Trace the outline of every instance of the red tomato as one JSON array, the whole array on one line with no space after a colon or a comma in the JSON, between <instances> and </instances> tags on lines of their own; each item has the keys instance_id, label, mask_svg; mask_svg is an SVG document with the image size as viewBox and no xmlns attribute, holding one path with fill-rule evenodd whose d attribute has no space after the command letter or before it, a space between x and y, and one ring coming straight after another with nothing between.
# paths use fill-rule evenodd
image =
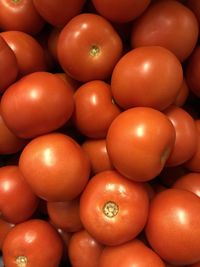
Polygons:
<instances>
[{"instance_id":1,"label":"red tomato","mask_svg":"<svg viewBox=\"0 0 200 267\"><path fill-rule=\"evenodd\" d=\"M14 30L21 31L25 32L29 34L36 34L36 33L40 32L43 27L45 22L36 10L33 4L32 0L21 1L23 0L3 0L1 1L0 2L0 28L5 31L8 30Z\"/></svg>"},{"instance_id":2,"label":"red tomato","mask_svg":"<svg viewBox=\"0 0 200 267\"><path fill-rule=\"evenodd\" d=\"M43 199L56 202L72 200L80 194L88 181L90 170L89 161L85 153L75 140L66 135L58 133L53 133L41 136L34 139L25 147L21 154L19 161L19 167L27 181L35 193Z\"/></svg>"},{"instance_id":3,"label":"red tomato","mask_svg":"<svg viewBox=\"0 0 200 267\"><path fill-rule=\"evenodd\" d=\"M61 239L57 231L47 222L42 220L38 220L30 220L20 224L16 225L8 234L5 239L3 246L3 256L4 264L9 267L27 267L25 266L34 267L58 267L61 259L63 248L63 244Z\"/></svg>"},{"instance_id":4,"label":"red tomato","mask_svg":"<svg viewBox=\"0 0 200 267\"><path fill-rule=\"evenodd\" d=\"M114 22L120 23L124 23L132 20L141 15L148 6L150 4L150 0L145 0L139 1L135 0L129 1L131 0L118 0L114 4L112 0L92 0L93 3L97 11L104 17Z\"/></svg>"},{"instance_id":5,"label":"red tomato","mask_svg":"<svg viewBox=\"0 0 200 267\"><path fill-rule=\"evenodd\" d=\"M9 46L13 51L17 59L18 66L19 70L19 75L20 77L33 72L38 71L42 71L46 70L46 60L44 51L42 47L37 40L30 35L20 31L4 31L6 32L1 32L0 34Z\"/></svg>"},{"instance_id":6,"label":"red tomato","mask_svg":"<svg viewBox=\"0 0 200 267\"><path fill-rule=\"evenodd\" d=\"M2 96L1 103L2 116L7 126L18 136L22 138L31 138L55 130L63 125L68 121L72 114L74 106L73 95L69 86L53 74L46 72L36 72L25 76L17 82L11 85Z\"/></svg>"},{"instance_id":7,"label":"red tomato","mask_svg":"<svg viewBox=\"0 0 200 267\"><path fill-rule=\"evenodd\" d=\"M192 11L196 16L196 17L198 21L200 26L200 1L198 0L186 0L186 4Z\"/></svg>"},{"instance_id":8,"label":"red tomato","mask_svg":"<svg viewBox=\"0 0 200 267\"><path fill-rule=\"evenodd\" d=\"M75 79L84 82L98 79L103 80L109 77L116 63L120 58L122 51L122 42L119 36L110 23L101 16L94 14L85 13L76 16L63 28L59 37L57 49L59 62L64 71L70 74Z\"/></svg>"},{"instance_id":9,"label":"red tomato","mask_svg":"<svg viewBox=\"0 0 200 267\"><path fill-rule=\"evenodd\" d=\"M91 139L87 139L89 140L85 140L82 145L83 150L86 152L89 158L91 166L91 170L93 174L96 174L100 172L113 169L113 166L110 160L107 152L106 141L105 139L99 139L95 140Z\"/></svg>"},{"instance_id":10,"label":"red tomato","mask_svg":"<svg viewBox=\"0 0 200 267\"><path fill-rule=\"evenodd\" d=\"M150 46L146 47L142 47L134 49L125 54L117 63L112 74L111 87L112 93L115 100L121 107L125 109L137 106L146 106L162 110L172 104L177 96L183 80L182 66L177 58L168 50L162 47L154 46Z\"/></svg>"},{"instance_id":11,"label":"red tomato","mask_svg":"<svg viewBox=\"0 0 200 267\"><path fill-rule=\"evenodd\" d=\"M31 217L35 211L37 207L38 203L38 198L34 194L24 179L18 167L16 166L6 166L0 168L0 211L4 219L9 222L14 223L19 223L24 221Z\"/></svg>"},{"instance_id":12,"label":"red tomato","mask_svg":"<svg viewBox=\"0 0 200 267\"><path fill-rule=\"evenodd\" d=\"M75 103L75 107L73 115L73 120L76 127L81 133L88 137L93 138L105 138L109 127L111 123L119 114L121 112L118 106L113 102L112 97L111 90L110 86L106 83L100 80L96 80L85 83L75 92L74 97Z\"/></svg>"},{"instance_id":13,"label":"red tomato","mask_svg":"<svg viewBox=\"0 0 200 267\"><path fill-rule=\"evenodd\" d=\"M71 88L72 93L73 93L80 87L80 83L72 78L66 73L55 73L54 75L61 78L67 85L67 86Z\"/></svg>"},{"instance_id":14,"label":"red tomato","mask_svg":"<svg viewBox=\"0 0 200 267\"><path fill-rule=\"evenodd\" d=\"M85 2L85 0L58 0L54 1L42 0L33 0L33 2L37 10L44 19L49 23L53 25L58 27L62 27L71 19L75 16L79 14L81 11Z\"/></svg>"},{"instance_id":15,"label":"red tomato","mask_svg":"<svg viewBox=\"0 0 200 267\"><path fill-rule=\"evenodd\" d=\"M79 214L79 199L72 199L74 200L63 202L47 202L47 209L49 217L54 225L58 228L60 228L67 232L75 232L81 229L82 227Z\"/></svg>"},{"instance_id":16,"label":"red tomato","mask_svg":"<svg viewBox=\"0 0 200 267\"><path fill-rule=\"evenodd\" d=\"M157 194L151 202L148 218L145 231L148 240L151 246L160 257L172 264L183 265L196 263L196 262L200 261L200 212L199 214L200 206L200 199L195 194L185 190L177 189L168 189Z\"/></svg>"},{"instance_id":17,"label":"red tomato","mask_svg":"<svg viewBox=\"0 0 200 267\"><path fill-rule=\"evenodd\" d=\"M16 80L18 73L18 66L16 57L14 53L10 47L7 44L4 39L0 36L0 52L1 50L0 57L0 63L1 61L0 68L0 78L1 76L0 83L0 93L2 93L6 90L8 86ZM9 72L9 76L8 74Z\"/></svg>"},{"instance_id":18,"label":"red tomato","mask_svg":"<svg viewBox=\"0 0 200 267\"><path fill-rule=\"evenodd\" d=\"M14 226L14 224L9 223L6 221L0 218L0 251L2 251L2 247L6 236L9 232Z\"/></svg>"},{"instance_id":19,"label":"red tomato","mask_svg":"<svg viewBox=\"0 0 200 267\"><path fill-rule=\"evenodd\" d=\"M93 176L82 193L80 201L80 217L84 227L98 242L107 245L116 245L121 244L134 238L141 232L145 225L147 219L148 211L149 198L146 190L142 184L135 182L129 180L115 171L105 171Z\"/></svg>"},{"instance_id":20,"label":"red tomato","mask_svg":"<svg viewBox=\"0 0 200 267\"><path fill-rule=\"evenodd\" d=\"M154 251L149 248L142 242L139 240L135 239L131 241L124 244L112 247L106 247L104 248L102 253L100 259L99 267L132 267L148 267L152 266L161 267L165 267L164 263L161 259Z\"/></svg>"},{"instance_id":21,"label":"red tomato","mask_svg":"<svg viewBox=\"0 0 200 267\"><path fill-rule=\"evenodd\" d=\"M170 50L178 57L180 61L184 61L192 52L197 42L198 38L198 22L193 12L188 8L182 4L176 1L161 1L150 6L137 21L133 25L133 29L132 33L131 40L132 47L135 47L151 45L159 45L165 47Z\"/></svg>"},{"instance_id":22,"label":"red tomato","mask_svg":"<svg viewBox=\"0 0 200 267\"><path fill-rule=\"evenodd\" d=\"M184 105L187 100L189 93L189 88L185 79L183 79L183 81L178 93L178 94L175 99L174 102L175 105L180 107Z\"/></svg>"},{"instance_id":23,"label":"red tomato","mask_svg":"<svg viewBox=\"0 0 200 267\"><path fill-rule=\"evenodd\" d=\"M187 161L193 156L196 151L197 141L197 133L196 126L194 120L190 115L190 114L183 109L176 106L171 106L164 111L164 112L172 123L174 127L176 134L176 138L174 146L169 158L168 157L167 164L169 166L175 166L180 165Z\"/></svg>"},{"instance_id":24,"label":"red tomato","mask_svg":"<svg viewBox=\"0 0 200 267\"><path fill-rule=\"evenodd\" d=\"M68 253L70 261L73 267L98 267L99 265L99 260L103 247L103 246L94 239L87 231L83 230L80 231L75 233L74 233L70 239L68 247Z\"/></svg>"},{"instance_id":25,"label":"red tomato","mask_svg":"<svg viewBox=\"0 0 200 267\"><path fill-rule=\"evenodd\" d=\"M139 181L147 181L156 177L162 170L173 148L175 141L175 130L172 124L166 115L157 110L146 107L135 107L122 112L112 123L108 131L107 138L106 138L108 154L113 165L121 174L132 180Z\"/></svg>"}]
</instances>

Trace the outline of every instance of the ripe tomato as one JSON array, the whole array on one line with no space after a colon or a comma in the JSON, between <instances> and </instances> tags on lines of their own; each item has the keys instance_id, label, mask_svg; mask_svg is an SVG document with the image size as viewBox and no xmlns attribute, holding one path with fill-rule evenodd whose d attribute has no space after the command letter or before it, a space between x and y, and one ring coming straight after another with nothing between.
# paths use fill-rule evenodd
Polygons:
<instances>
[{"instance_id":1,"label":"ripe tomato","mask_svg":"<svg viewBox=\"0 0 200 267\"><path fill-rule=\"evenodd\" d=\"M103 247L100 243L98 243L86 230L82 230L73 234L71 238L70 239L68 246L68 251L69 259L73 267L98 267L99 265L99 260Z\"/></svg>"},{"instance_id":2,"label":"ripe tomato","mask_svg":"<svg viewBox=\"0 0 200 267\"><path fill-rule=\"evenodd\" d=\"M45 23L45 22L39 14L35 8L32 0L28 0L24 1L20 0L4 0L0 1L0 28L5 31L10 30L22 31L27 33L30 34L35 34L41 31Z\"/></svg>"},{"instance_id":3,"label":"ripe tomato","mask_svg":"<svg viewBox=\"0 0 200 267\"><path fill-rule=\"evenodd\" d=\"M38 204L38 198L34 194L29 186L24 179L18 167L16 166L6 166L0 168L0 211L3 218L7 221L13 223L19 223L24 221L28 219L32 216L36 209Z\"/></svg>"},{"instance_id":4,"label":"ripe tomato","mask_svg":"<svg viewBox=\"0 0 200 267\"><path fill-rule=\"evenodd\" d=\"M198 21L200 26L200 4L199 0L186 0L186 4L192 11L196 16L196 17Z\"/></svg>"},{"instance_id":5,"label":"ripe tomato","mask_svg":"<svg viewBox=\"0 0 200 267\"><path fill-rule=\"evenodd\" d=\"M98 242L107 245L116 245L121 244L134 238L141 232L145 225L147 219L148 211L149 198L146 190L142 184L135 182L129 180L115 171L105 171L93 176L82 193L80 201L80 217L84 227Z\"/></svg>"},{"instance_id":6,"label":"ripe tomato","mask_svg":"<svg viewBox=\"0 0 200 267\"><path fill-rule=\"evenodd\" d=\"M90 170L89 161L86 154L76 141L68 136L60 133L53 133L40 136L34 139L26 145L20 156L19 163L19 167L25 179L37 195L43 199L56 202L72 200L80 194L88 181Z\"/></svg>"},{"instance_id":7,"label":"ripe tomato","mask_svg":"<svg viewBox=\"0 0 200 267\"><path fill-rule=\"evenodd\" d=\"M70 87L59 78L48 72L35 72L25 76L17 82L11 85L2 96L1 103L2 116L7 126L18 136L22 138L32 138L39 135L50 132L57 129L63 125L68 121L72 114L74 106L73 95Z\"/></svg>"},{"instance_id":8,"label":"ripe tomato","mask_svg":"<svg viewBox=\"0 0 200 267\"><path fill-rule=\"evenodd\" d=\"M184 80L183 78L183 81L178 93L177 97L175 99L174 103L175 105L180 107L184 105L187 100L189 93L189 89L188 85L185 78Z\"/></svg>"},{"instance_id":9,"label":"ripe tomato","mask_svg":"<svg viewBox=\"0 0 200 267\"><path fill-rule=\"evenodd\" d=\"M137 106L146 106L162 110L172 104L177 96L183 80L182 66L177 58L168 50L162 47L154 46L150 46L146 47L140 47L132 50L125 54L118 62L114 68L112 75L111 88L114 99L121 107L125 109Z\"/></svg>"},{"instance_id":10,"label":"ripe tomato","mask_svg":"<svg viewBox=\"0 0 200 267\"><path fill-rule=\"evenodd\" d=\"M139 18L133 25L133 29L132 33L131 40L132 47L135 47L151 45L159 45L169 49L178 57L180 61L184 61L192 52L197 42L198 38L198 22L193 12L188 8L182 4L176 1L161 1L151 5Z\"/></svg>"},{"instance_id":11,"label":"ripe tomato","mask_svg":"<svg viewBox=\"0 0 200 267\"><path fill-rule=\"evenodd\" d=\"M111 247L105 247L100 257L99 267L108 267L106 266L113 267L130 267L134 266L147 267L153 266L160 267L164 267L165 265L164 263L158 255L152 250L144 244L144 243L137 239L135 239L128 242L117 246Z\"/></svg>"},{"instance_id":12,"label":"ripe tomato","mask_svg":"<svg viewBox=\"0 0 200 267\"><path fill-rule=\"evenodd\" d=\"M14 226L14 224L9 223L1 218L0 219L0 251L2 251L2 247L6 236L9 232Z\"/></svg>"},{"instance_id":13,"label":"ripe tomato","mask_svg":"<svg viewBox=\"0 0 200 267\"><path fill-rule=\"evenodd\" d=\"M4 31L6 32L1 32L0 34L9 46L13 51L17 59L18 66L19 70L19 77L21 77L27 74L37 71L45 71L47 67L46 64L46 60L44 51L42 47L37 40L30 35L20 31Z\"/></svg>"},{"instance_id":14,"label":"ripe tomato","mask_svg":"<svg viewBox=\"0 0 200 267\"><path fill-rule=\"evenodd\" d=\"M66 73L62 72L58 73L55 73L54 75L60 78L66 83L68 87L70 87L73 94L74 94L75 91L80 87L80 83L72 78Z\"/></svg>"},{"instance_id":15,"label":"ripe tomato","mask_svg":"<svg viewBox=\"0 0 200 267\"><path fill-rule=\"evenodd\" d=\"M113 165L121 174L132 180L139 181L147 181L156 177L162 170L173 148L175 141L175 130L172 124L166 115L157 110L146 107L135 107L122 112L112 123L108 131L106 139L108 154Z\"/></svg>"},{"instance_id":16,"label":"ripe tomato","mask_svg":"<svg viewBox=\"0 0 200 267\"><path fill-rule=\"evenodd\" d=\"M75 79L84 82L98 79L103 80L109 77L116 63L120 58L122 51L122 42L119 36L110 23L102 17L95 14L84 13L74 17L62 30L59 37L57 49L59 62L64 71L70 74Z\"/></svg>"},{"instance_id":17,"label":"ripe tomato","mask_svg":"<svg viewBox=\"0 0 200 267\"><path fill-rule=\"evenodd\" d=\"M158 255L166 261L172 264L183 265L196 263L196 262L200 261L200 230L199 226L200 222L200 199L195 194L185 190L172 188L174 189L168 189L157 194L151 202L148 218L145 231L149 243Z\"/></svg>"},{"instance_id":18,"label":"ripe tomato","mask_svg":"<svg viewBox=\"0 0 200 267\"><path fill-rule=\"evenodd\" d=\"M75 103L75 107L73 115L73 120L76 127L81 133L88 137L93 138L105 138L109 127L111 123L119 114L121 112L118 106L113 102L112 97L111 90L110 86L106 83L100 80L96 80L85 83L75 92L74 97Z\"/></svg>"},{"instance_id":19,"label":"ripe tomato","mask_svg":"<svg viewBox=\"0 0 200 267\"><path fill-rule=\"evenodd\" d=\"M63 250L63 244L61 238L55 228L45 221L36 219L34 220L29 220L20 224L16 225L7 235L4 242L3 247L3 259L5 266L10 267L27 267L25 266L34 267L58 267L60 262Z\"/></svg>"},{"instance_id":20,"label":"ripe tomato","mask_svg":"<svg viewBox=\"0 0 200 267\"><path fill-rule=\"evenodd\" d=\"M111 21L119 23L123 23L131 21L137 17L141 15L148 6L150 4L150 0L145 0L139 1L135 0L129 1L131 0L118 0L114 4L112 0L92 0L92 2L94 6L98 13L99 13L104 17Z\"/></svg>"}]
</instances>

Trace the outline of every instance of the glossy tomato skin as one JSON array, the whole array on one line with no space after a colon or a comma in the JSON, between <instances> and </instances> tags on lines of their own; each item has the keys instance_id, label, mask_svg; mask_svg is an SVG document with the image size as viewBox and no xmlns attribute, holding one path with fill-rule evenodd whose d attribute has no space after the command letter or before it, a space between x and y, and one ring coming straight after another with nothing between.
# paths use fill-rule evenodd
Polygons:
<instances>
[{"instance_id":1,"label":"glossy tomato skin","mask_svg":"<svg viewBox=\"0 0 200 267\"><path fill-rule=\"evenodd\" d=\"M42 47L36 39L29 34L19 31L11 31L13 30L9 31L1 32L0 34L9 46L13 51L17 59L18 66L19 70L19 74L18 77L21 77L30 73L38 71L45 71L47 67L46 62L45 54L43 49Z\"/></svg>"},{"instance_id":2,"label":"glossy tomato skin","mask_svg":"<svg viewBox=\"0 0 200 267\"><path fill-rule=\"evenodd\" d=\"M69 259L73 267L98 267L99 265L99 261L103 248L103 246L92 237L87 231L83 229L83 230L77 232L73 234L69 241L68 250Z\"/></svg>"},{"instance_id":3,"label":"glossy tomato skin","mask_svg":"<svg viewBox=\"0 0 200 267\"><path fill-rule=\"evenodd\" d=\"M141 47L131 50L122 57L115 66L111 78L111 88L114 99L121 107L125 109L137 106L142 106L151 107L160 110L164 109L174 102L182 83L183 75L182 67L178 59L168 50L162 47L156 46L148 46L146 47Z\"/></svg>"},{"instance_id":4,"label":"glossy tomato skin","mask_svg":"<svg viewBox=\"0 0 200 267\"><path fill-rule=\"evenodd\" d=\"M53 131L65 124L71 116L73 111L74 105L73 95L70 88L62 80L51 73L47 72L34 72L24 77L9 87L2 97L1 104L2 116L7 126L18 136L22 138L30 138Z\"/></svg>"},{"instance_id":5,"label":"glossy tomato skin","mask_svg":"<svg viewBox=\"0 0 200 267\"><path fill-rule=\"evenodd\" d=\"M70 74L75 79L84 82L98 79L103 80L109 78L114 67L121 55L122 51L122 42L119 36L110 23L101 16L94 14L85 13L76 16L68 22L61 32L59 37L57 49L59 62L64 71Z\"/></svg>"},{"instance_id":6,"label":"glossy tomato skin","mask_svg":"<svg viewBox=\"0 0 200 267\"><path fill-rule=\"evenodd\" d=\"M123 23L131 21L142 14L148 6L150 4L150 0L144 0L140 1L134 0L136 1L122 0L117 1L114 5L112 0L92 0L94 6L98 13L102 15L104 17L111 21L119 23Z\"/></svg>"},{"instance_id":7,"label":"glossy tomato skin","mask_svg":"<svg viewBox=\"0 0 200 267\"><path fill-rule=\"evenodd\" d=\"M176 1L161 1L151 5L143 14L133 25L133 29L132 33L131 40L132 47L135 47L151 45L159 45L164 47L170 50L177 56L180 61L184 61L192 52L197 42L198 36L198 22L193 12L188 8L182 4Z\"/></svg>"},{"instance_id":8,"label":"glossy tomato skin","mask_svg":"<svg viewBox=\"0 0 200 267\"><path fill-rule=\"evenodd\" d=\"M13 223L19 223L24 221L28 219L32 216L36 209L39 202L38 198L34 194L29 186L24 179L18 167L16 166L6 166L0 168L0 210L3 218L7 221Z\"/></svg>"},{"instance_id":9,"label":"glossy tomato skin","mask_svg":"<svg viewBox=\"0 0 200 267\"><path fill-rule=\"evenodd\" d=\"M55 1L41 0L33 0L33 2L37 10L42 17L49 23L57 27L64 27L69 20L80 13L84 5L85 1L86 0L59 0Z\"/></svg>"},{"instance_id":10,"label":"glossy tomato skin","mask_svg":"<svg viewBox=\"0 0 200 267\"><path fill-rule=\"evenodd\" d=\"M82 193L80 201L80 217L84 227L98 242L107 245L116 245L121 244L134 238L141 232L145 225L147 218L148 212L149 198L146 190L142 184L135 182L129 180L115 171L105 171L93 176Z\"/></svg>"},{"instance_id":11,"label":"glossy tomato skin","mask_svg":"<svg viewBox=\"0 0 200 267\"><path fill-rule=\"evenodd\" d=\"M108 154L113 165L121 174L134 181L147 181L156 177L162 170L173 148L175 141L175 131L173 126L166 115L157 110L146 107L135 107L122 112L112 123L107 133L106 141Z\"/></svg>"},{"instance_id":12,"label":"glossy tomato skin","mask_svg":"<svg viewBox=\"0 0 200 267\"><path fill-rule=\"evenodd\" d=\"M164 113L169 119L172 123L176 132L176 138L174 146L169 158L168 157L167 164L169 166L175 166L180 165L189 160L194 154L196 150L197 142L197 132L195 122L191 115L186 111L182 108L173 105L169 107L164 111Z\"/></svg>"},{"instance_id":13,"label":"glossy tomato skin","mask_svg":"<svg viewBox=\"0 0 200 267\"><path fill-rule=\"evenodd\" d=\"M200 236L200 228L199 230L200 216L199 212L200 206L200 198L193 193L185 190L172 188L174 189L168 189L157 194L151 202L148 218L145 231L148 240L153 249L166 261L172 264L179 265L193 264L200 260L200 244L199 240Z\"/></svg>"},{"instance_id":14,"label":"glossy tomato skin","mask_svg":"<svg viewBox=\"0 0 200 267\"><path fill-rule=\"evenodd\" d=\"M0 57L0 61L2 62L0 66L0 76L2 77L0 80L0 93L2 93L6 90L8 86L16 80L18 73L18 66L16 57L14 53L10 47L7 44L4 39L0 36L0 50L1 52ZM8 74L9 72L9 76Z\"/></svg>"},{"instance_id":15,"label":"glossy tomato skin","mask_svg":"<svg viewBox=\"0 0 200 267\"><path fill-rule=\"evenodd\" d=\"M41 31L45 23L45 22L39 14L35 8L32 0L2 0L4 1L0 1L0 28L5 31L12 30L22 31L32 35L37 33Z\"/></svg>"},{"instance_id":16,"label":"glossy tomato skin","mask_svg":"<svg viewBox=\"0 0 200 267\"><path fill-rule=\"evenodd\" d=\"M4 264L8 267L19 267L23 266L38 267L47 267L45 266L54 267L58 267L61 259L63 248L63 244L61 239L56 229L47 222L43 220L33 219L22 223L15 226L7 235L3 245L3 256ZM24 261L26 265L22 265Z\"/></svg>"},{"instance_id":17,"label":"glossy tomato skin","mask_svg":"<svg viewBox=\"0 0 200 267\"><path fill-rule=\"evenodd\" d=\"M54 75L59 77L60 78L66 83L68 87L70 87L73 94L74 94L76 90L80 87L81 84L77 81L70 77L67 73L61 72L57 73L54 74Z\"/></svg>"},{"instance_id":18,"label":"glossy tomato skin","mask_svg":"<svg viewBox=\"0 0 200 267\"><path fill-rule=\"evenodd\" d=\"M134 266L139 267L151 267L155 266L160 267L164 267L165 265L161 258L152 250L148 247L141 241L137 239L135 239L126 243L113 247L105 247L100 257L99 267L108 267L106 266L115 267L130 267Z\"/></svg>"},{"instance_id":19,"label":"glossy tomato skin","mask_svg":"<svg viewBox=\"0 0 200 267\"><path fill-rule=\"evenodd\" d=\"M55 202L72 200L80 194L88 181L90 170L89 160L80 146L75 140L68 136L60 133L50 133L33 139L24 149L21 154L19 161L19 167L26 180L36 194L47 201L53 201Z\"/></svg>"},{"instance_id":20,"label":"glossy tomato skin","mask_svg":"<svg viewBox=\"0 0 200 267\"><path fill-rule=\"evenodd\" d=\"M106 140L104 139L88 139L84 141L82 145L83 150L87 153L88 156L90 161L92 174L96 174L100 172L108 170L112 170L114 168L112 164L108 155L106 144Z\"/></svg>"},{"instance_id":21,"label":"glossy tomato skin","mask_svg":"<svg viewBox=\"0 0 200 267\"><path fill-rule=\"evenodd\" d=\"M110 85L104 82L99 80L94 80L96 81L91 81L83 84L82 86L78 88L74 95L75 105L73 116L73 120L76 127L81 133L90 138L105 138L109 127L113 120L119 115L121 111L119 107L114 103L113 103L111 90Z\"/></svg>"},{"instance_id":22,"label":"glossy tomato skin","mask_svg":"<svg viewBox=\"0 0 200 267\"><path fill-rule=\"evenodd\" d=\"M186 79L184 78L181 86L178 93L177 98L176 96L174 103L172 104L176 104L175 105L180 107L184 105L187 100L187 99L189 95L190 90L187 83Z\"/></svg>"}]
</instances>

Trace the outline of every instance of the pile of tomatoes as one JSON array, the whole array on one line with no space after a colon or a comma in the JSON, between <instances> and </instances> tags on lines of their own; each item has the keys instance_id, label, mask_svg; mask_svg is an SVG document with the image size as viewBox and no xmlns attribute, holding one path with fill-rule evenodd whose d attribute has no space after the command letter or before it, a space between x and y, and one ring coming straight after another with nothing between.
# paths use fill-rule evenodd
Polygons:
<instances>
[{"instance_id":1,"label":"pile of tomatoes","mask_svg":"<svg viewBox=\"0 0 200 267\"><path fill-rule=\"evenodd\" d=\"M56 267L60 266L85 267L162 267L166 266L200 267L200 76L200 48L199 44L200 0L53 0L0 0L0 215L0 249L5 267Z\"/></svg>"}]
</instances>

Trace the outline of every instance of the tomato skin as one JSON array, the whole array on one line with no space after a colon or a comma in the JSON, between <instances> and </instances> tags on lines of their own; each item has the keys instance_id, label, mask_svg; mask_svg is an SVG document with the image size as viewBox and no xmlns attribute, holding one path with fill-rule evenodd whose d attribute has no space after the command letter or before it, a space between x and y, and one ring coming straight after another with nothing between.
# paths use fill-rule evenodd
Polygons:
<instances>
[{"instance_id":1,"label":"tomato skin","mask_svg":"<svg viewBox=\"0 0 200 267\"><path fill-rule=\"evenodd\" d=\"M135 239L126 243L113 247L105 247L100 257L100 260L99 267L108 267L106 266L115 267L130 267L134 266L139 267L148 267L152 266L163 267L165 266L164 262L161 259L156 253L144 244L144 243L137 239Z\"/></svg>"},{"instance_id":2,"label":"tomato skin","mask_svg":"<svg viewBox=\"0 0 200 267\"><path fill-rule=\"evenodd\" d=\"M180 107L184 105L187 100L187 99L189 95L189 88L185 78L184 77L182 84L180 88L177 96L174 102L175 105Z\"/></svg>"},{"instance_id":3,"label":"tomato skin","mask_svg":"<svg viewBox=\"0 0 200 267\"><path fill-rule=\"evenodd\" d=\"M2 251L3 242L4 242L6 236L9 232L14 226L14 224L9 223L1 218L0 219L0 251Z\"/></svg>"},{"instance_id":4,"label":"tomato skin","mask_svg":"<svg viewBox=\"0 0 200 267\"><path fill-rule=\"evenodd\" d=\"M73 95L70 88L59 78L48 72L35 72L25 76L9 87L3 95L1 101L2 116L9 129L18 136L22 138L30 138L53 131L60 127L68 121L72 114L74 106Z\"/></svg>"},{"instance_id":5,"label":"tomato skin","mask_svg":"<svg viewBox=\"0 0 200 267\"><path fill-rule=\"evenodd\" d=\"M109 127L113 120L119 115L121 111L119 107L112 102L112 97L110 85L100 80L96 80L85 83L80 87L76 91L74 95L75 106L73 115L72 119L77 129L83 134L88 137L93 138L105 138ZM101 111L104 110L104 112Z\"/></svg>"},{"instance_id":6,"label":"tomato skin","mask_svg":"<svg viewBox=\"0 0 200 267\"><path fill-rule=\"evenodd\" d=\"M111 79L111 88L114 99L118 105L125 109L127 109L136 106L142 106L151 107L160 110L164 109L174 102L175 99L178 94L180 88L183 80L183 74L182 67L178 59L168 50L162 47L156 46L149 46L145 47L141 47L133 49L124 55L117 63L114 68Z\"/></svg>"},{"instance_id":7,"label":"tomato skin","mask_svg":"<svg viewBox=\"0 0 200 267\"><path fill-rule=\"evenodd\" d=\"M186 4L191 10L195 15L199 23L200 26L200 2L197 0L186 0Z\"/></svg>"},{"instance_id":8,"label":"tomato skin","mask_svg":"<svg viewBox=\"0 0 200 267\"><path fill-rule=\"evenodd\" d=\"M198 38L198 22L193 12L188 8L182 4L176 1L161 1L151 5L139 18L133 25L131 40L132 47L146 46L150 45L159 45L164 47L168 49L174 53L178 58L181 62L185 60L190 55L194 48L197 42Z\"/></svg>"},{"instance_id":9,"label":"tomato skin","mask_svg":"<svg viewBox=\"0 0 200 267\"><path fill-rule=\"evenodd\" d=\"M31 187L35 194L45 200L57 202L68 201L77 197L82 191L88 181L90 170L89 160L80 146L75 140L68 136L60 133L52 133L40 136L34 139L26 145L20 156L19 163L19 167L25 179Z\"/></svg>"},{"instance_id":10,"label":"tomato skin","mask_svg":"<svg viewBox=\"0 0 200 267\"><path fill-rule=\"evenodd\" d=\"M37 33L41 31L45 23L45 22L36 10L33 4L33 0L19 0L15 1L11 0L3 0L1 1L0 2L0 28L4 31L13 30L22 31L32 35Z\"/></svg>"},{"instance_id":11,"label":"tomato skin","mask_svg":"<svg viewBox=\"0 0 200 267\"><path fill-rule=\"evenodd\" d=\"M59 37L57 49L59 62L64 71L69 74L75 79L82 82L85 82L93 80L104 80L110 77L112 71L122 52L122 42L119 36L110 23L102 17L95 14L84 13L74 17L74 18L70 20L62 30Z\"/></svg>"},{"instance_id":12,"label":"tomato skin","mask_svg":"<svg viewBox=\"0 0 200 267\"><path fill-rule=\"evenodd\" d=\"M38 267L58 267L60 262L63 250L63 244L61 239L56 229L47 222L43 220L33 219L22 223L15 226L8 234L5 239L3 246L3 258L4 264L8 267L21 267L20 262L20 257L26 257L25 262L27 261L27 266L33 267L37 266Z\"/></svg>"},{"instance_id":13,"label":"tomato skin","mask_svg":"<svg viewBox=\"0 0 200 267\"><path fill-rule=\"evenodd\" d=\"M40 15L49 23L57 27L64 27L69 20L80 13L82 9L85 2L85 0L59 0L55 1L41 0L33 0L33 3Z\"/></svg>"},{"instance_id":14,"label":"tomato skin","mask_svg":"<svg viewBox=\"0 0 200 267\"><path fill-rule=\"evenodd\" d=\"M150 0L136 1L138 0L133 1L125 0L118 0L114 5L112 0L92 0L92 2L96 10L103 16L109 20L119 23L123 23L131 21L142 14L148 6L150 4Z\"/></svg>"},{"instance_id":15,"label":"tomato skin","mask_svg":"<svg viewBox=\"0 0 200 267\"><path fill-rule=\"evenodd\" d=\"M45 71L47 67L46 62L45 54L43 49L42 47L36 39L29 34L19 31L4 31L6 32L1 32L0 34L9 46L13 51L17 59L18 66L19 70L19 73L18 78L33 72L40 71Z\"/></svg>"},{"instance_id":16,"label":"tomato skin","mask_svg":"<svg viewBox=\"0 0 200 267\"><path fill-rule=\"evenodd\" d=\"M200 199L194 193L184 190L172 188L174 189L168 189L157 194L151 202L148 218L145 230L148 241L150 245L158 255L171 264L184 265L196 263L200 260L200 231L199 227L200 219L199 208L200 210Z\"/></svg>"},{"instance_id":17,"label":"tomato skin","mask_svg":"<svg viewBox=\"0 0 200 267\"><path fill-rule=\"evenodd\" d=\"M134 181L147 181L156 177L162 170L173 148L175 141L175 131L173 126L166 115L157 110L146 107L135 107L122 112L112 123L107 133L106 141L108 154L112 164L121 174Z\"/></svg>"},{"instance_id":18,"label":"tomato skin","mask_svg":"<svg viewBox=\"0 0 200 267\"><path fill-rule=\"evenodd\" d=\"M103 246L94 239L87 231L83 229L83 230L74 233L70 239L68 247L68 252L70 261L73 267L98 267L99 265L99 260L103 247Z\"/></svg>"},{"instance_id":19,"label":"tomato skin","mask_svg":"<svg viewBox=\"0 0 200 267\"><path fill-rule=\"evenodd\" d=\"M105 171L93 176L82 193L80 200L80 217L84 227L98 242L107 245L118 245L132 239L140 233L144 227L147 219L148 211L149 198L146 190L142 184L135 182L129 180L115 171Z\"/></svg>"},{"instance_id":20,"label":"tomato skin","mask_svg":"<svg viewBox=\"0 0 200 267\"><path fill-rule=\"evenodd\" d=\"M22 222L28 219L32 216L36 209L39 202L38 198L34 194L29 186L24 179L18 167L16 166L6 166L0 168L0 210L3 218L7 221L14 224Z\"/></svg>"}]
</instances>

